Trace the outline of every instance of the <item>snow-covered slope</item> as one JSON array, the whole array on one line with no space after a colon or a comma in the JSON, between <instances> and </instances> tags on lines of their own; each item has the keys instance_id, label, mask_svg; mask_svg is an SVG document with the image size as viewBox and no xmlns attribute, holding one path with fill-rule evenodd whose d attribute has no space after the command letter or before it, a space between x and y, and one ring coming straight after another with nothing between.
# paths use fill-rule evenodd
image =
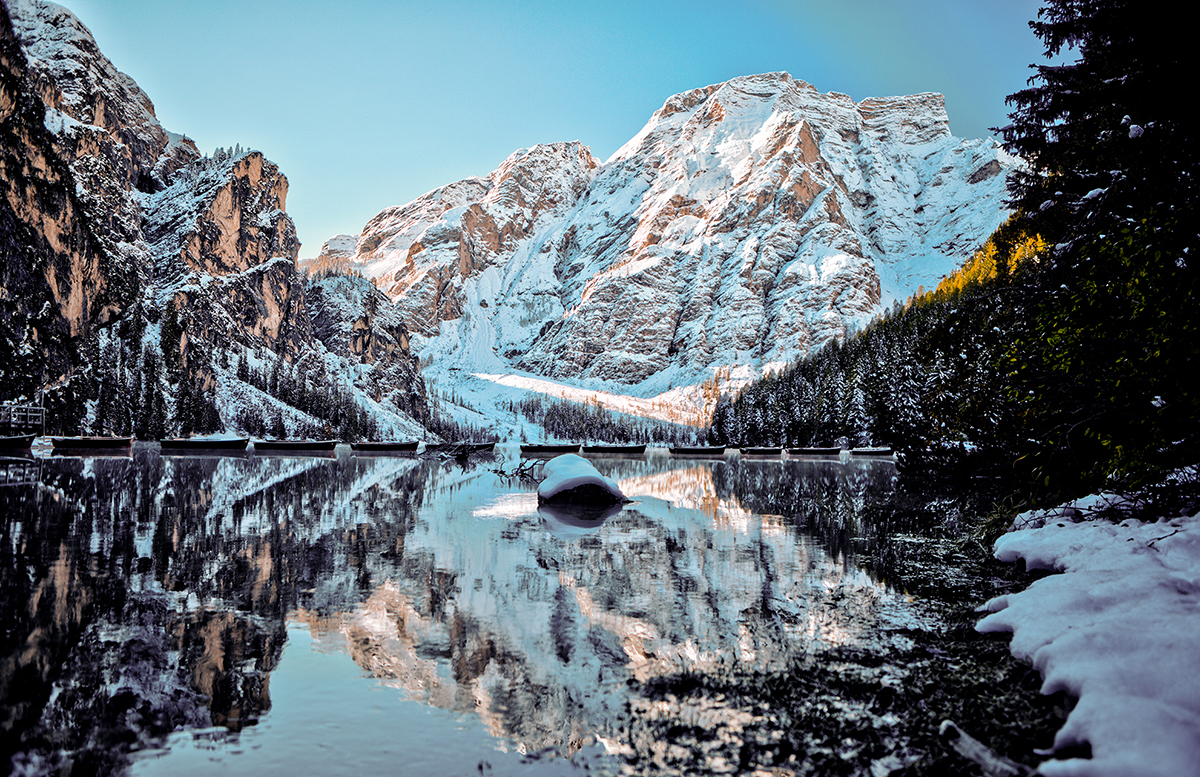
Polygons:
<instances>
[{"instance_id":1,"label":"snow-covered slope","mask_svg":"<svg viewBox=\"0 0 1200 777\"><path fill-rule=\"evenodd\" d=\"M518 150L489 176L456 182L375 216L359 235L353 259L381 283L404 313L418 353L435 366L487 372L523 372L647 397L709 378L723 365L757 373L816 348L953 269L1004 219L1004 171L1016 164L991 141L953 138L941 95L931 94L854 101L842 94L824 94L783 72L738 78L671 97L628 144L602 165L580 143L559 143Z\"/></svg>"}]
</instances>

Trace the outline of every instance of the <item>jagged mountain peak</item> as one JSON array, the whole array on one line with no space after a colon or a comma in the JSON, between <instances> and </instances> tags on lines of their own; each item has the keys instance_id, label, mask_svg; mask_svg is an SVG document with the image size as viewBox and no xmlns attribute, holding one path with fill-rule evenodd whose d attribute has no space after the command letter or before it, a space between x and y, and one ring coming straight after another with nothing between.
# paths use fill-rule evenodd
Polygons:
<instances>
[{"instance_id":1,"label":"jagged mountain peak","mask_svg":"<svg viewBox=\"0 0 1200 777\"><path fill-rule=\"evenodd\" d=\"M729 158L742 157L778 142L781 131L806 123L822 139L826 131L835 130L850 143L862 143L864 133L881 141L913 145L952 139L943 96L935 93L879 98L869 97L856 104L849 96L834 92L822 94L813 86L784 72L740 77L670 97L640 131L607 161L611 163L648 152L656 145L667 151L680 150L686 155L702 153Z\"/></svg>"},{"instance_id":2,"label":"jagged mountain peak","mask_svg":"<svg viewBox=\"0 0 1200 777\"><path fill-rule=\"evenodd\" d=\"M534 145L529 148L519 149L508 156L488 177L496 187L513 178L550 178L545 174L554 169L566 166L572 170L584 169L589 170L598 167L600 163L591 153L590 149L578 141Z\"/></svg>"},{"instance_id":3,"label":"jagged mountain peak","mask_svg":"<svg viewBox=\"0 0 1200 777\"><path fill-rule=\"evenodd\" d=\"M299 247L292 221L286 214L287 179L277 166L257 151L247 151L239 155L221 159L204 158L181 170L166 189L144 198L146 217L145 236L160 273L186 269L216 276L241 272L279 257L295 262Z\"/></svg>"},{"instance_id":4,"label":"jagged mountain peak","mask_svg":"<svg viewBox=\"0 0 1200 777\"><path fill-rule=\"evenodd\" d=\"M540 144L513 153L488 177L494 185L479 204L491 212L490 219L509 217L510 222L519 210L524 217L524 223L511 226L527 234L546 212L556 212L573 204L590 183L593 172L600 164L587 147L576 141L547 144Z\"/></svg>"},{"instance_id":5,"label":"jagged mountain peak","mask_svg":"<svg viewBox=\"0 0 1200 777\"><path fill-rule=\"evenodd\" d=\"M305 280L294 265L299 245L286 206L288 179L261 152L220 150L212 157L202 156L190 139L162 128L147 95L100 52L89 30L68 10L39 0L0 0L0 132L6 163L0 165L0 242L0 297L15 301L0 327L0 375L10 396L50 386L45 399L61 431L134 431L141 437L227 428L294 434L335 422L348 435L414 433L426 411L424 385L409 354L403 323L375 313L383 296L366 279L353 279L359 289L339 294L335 277L312 278L316 306L307 303ZM268 365L278 373L288 361L317 395L261 379Z\"/></svg>"},{"instance_id":6,"label":"jagged mountain peak","mask_svg":"<svg viewBox=\"0 0 1200 777\"><path fill-rule=\"evenodd\" d=\"M755 100L772 99L789 90L796 89L816 91L814 87L803 81L793 79L787 72L774 72L753 75L739 76L724 82L694 89L671 96L664 103L652 116L649 124L653 125L681 113L694 114L699 107L706 103L711 107L710 98L714 98L714 102L739 102L743 97Z\"/></svg>"},{"instance_id":7,"label":"jagged mountain peak","mask_svg":"<svg viewBox=\"0 0 1200 777\"><path fill-rule=\"evenodd\" d=\"M391 259L405 256L416 235L438 222L446 212L462 208L467 203L482 199L492 188L492 179L483 177L470 177L435 189L404 205L385 208L370 220L357 238L357 256L364 262L382 261L372 267L371 275L384 276L393 270Z\"/></svg>"}]
</instances>

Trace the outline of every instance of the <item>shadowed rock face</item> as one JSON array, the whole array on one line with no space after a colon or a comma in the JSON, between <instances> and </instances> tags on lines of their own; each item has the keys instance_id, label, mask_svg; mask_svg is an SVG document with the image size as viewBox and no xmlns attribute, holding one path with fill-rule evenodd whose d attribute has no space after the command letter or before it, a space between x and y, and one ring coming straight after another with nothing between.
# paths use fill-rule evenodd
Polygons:
<instances>
[{"instance_id":1,"label":"shadowed rock face","mask_svg":"<svg viewBox=\"0 0 1200 777\"><path fill-rule=\"evenodd\" d=\"M602 165L579 143L550 144L517 151L491 176L460 181L375 216L359 235L355 257L404 311L410 331L434 342L417 344L424 357L488 369L515 367L558 378L589 378L653 388L656 376L704 377L721 364L767 367L817 348L958 265L1005 218L1003 174L1015 163L990 141L964 141L951 136L942 96L931 94L853 101L845 95L823 93L783 72L741 78L670 97L639 134Z\"/></svg>"},{"instance_id":2,"label":"shadowed rock face","mask_svg":"<svg viewBox=\"0 0 1200 777\"><path fill-rule=\"evenodd\" d=\"M306 289L315 337L332 353L348 361L372 366L362 379L373 401L394 405L421 422L429 419L425 386L409 350L409 336L402 316L385 294L368 279L338 274L322 276L310 277Z\"/></svg>"}]
</instances>

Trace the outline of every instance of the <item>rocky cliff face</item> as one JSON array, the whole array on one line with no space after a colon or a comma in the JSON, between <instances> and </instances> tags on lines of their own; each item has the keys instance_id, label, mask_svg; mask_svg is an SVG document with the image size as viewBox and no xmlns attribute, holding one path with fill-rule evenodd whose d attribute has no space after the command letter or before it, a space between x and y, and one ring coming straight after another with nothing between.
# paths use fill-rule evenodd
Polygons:
<instances>
[{"instance_id":1,"label":"rocky cliff face","mask_svg":"<svg viewBox=\"0 0 1200 777\"><path fill-rule=\"evenodd\" d=\"M0 377L13 395L32 394L44 381L51 382L70 372L75 362L70 344L127 307L137 291L137 273L127 262L105 250L97 234L95 204L90 202L59 136L51 128L51 110L43 100L43 93L62 103L62 95L48 86L44 63L25 54L19 34L25 27L14 23L6 7L0 6L0 194L0 360ZM111 150L99 131L93 141L99 157Z\"/></svg>"},{"instance_id":2,"label":"rocky cliff face","mask_svg":"<svg viewBox=\"0 0 1200 777\"><path fill-rule=\"evenodd\" d=\"M286 213L287 178L259 152L223 151L203 157L190 139L163 129L146 94L101 54L89 32L69 11L41 0L6 0L0 18L0 130L4 138L0 169L0 246L5 254L0 285L0 364L8 381L5 394L31 396L41 385L58 385L64 403L78 407L110 384L140 400L152 398L140 388L156 381L157 366L166 367L162 412L181 416L194 391L206 392L225 419L264 422L263 413L285 417L284 430L318 427L324 422L278 397L263 398L240 378L234 365L268 365L278 360L314 366L313 384L353 370L363 383L350 390L361 401L390 395L394 422L420 429L403 414L426 415L424 387L404 339L389 329L377 339L392 343L362 352L328 347L315 333L303 277L295 267L299 246L293 223ZM127 407L113 418L76 419L96 427L123 427L134 409Z\"/></svg>"},{"instance_id":3,"label":"rocky cliff face","mask_svg":"<svg viewBox=\"0 0 1200 777\"><path fill-rule=\"evenodd\" d=\"M519 150L488 178L468 179L436 190L407 205L382 211L359 234L354 259L382 283L404 314L421 353L439 363L490 370L521 369L557 378L624 384L628 391L651 393L680 382L697 382L725 364L760 370L816 348L956 267L1004 219L1004 171L1015 163L990 140L964 141L952 136L940 94L853 101L843 94L824 94L782 72L736 79L671 97L640 132L603 165L576 142Z\"/></svg>"},{"instance_id":4,"label":"rocky cliff face","mask_svg":"<svg viewBox=\"0 0 1200 777\"><path fill-rule=\"evenodd\" d=\"M285 212L287 181L275 165L255 151L225 159L199 160L181 171L167 188L144 198L146 209L145 236L157 285L172 295L176 306L187 318L186 332L209 344L239 344L244 347L297 356L312 343L312 329L304 293L304 282L294 266L299 247L293 224Z\"/></svg>"}]
</instances>

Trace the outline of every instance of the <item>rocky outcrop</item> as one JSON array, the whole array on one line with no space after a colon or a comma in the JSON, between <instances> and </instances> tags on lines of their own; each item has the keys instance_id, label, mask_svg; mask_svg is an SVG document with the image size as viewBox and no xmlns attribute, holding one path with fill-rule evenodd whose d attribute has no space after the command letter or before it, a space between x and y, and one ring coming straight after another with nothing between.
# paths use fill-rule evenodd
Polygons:
<instances>
[{"instance_id":1,"label":"rocky outcrop","mask_svg":"<svg viewBox=\"0 0 1200 777\"><path fill-rule=\"evenodd\" d=\"M585 190L599 162L578 142L535 146L515 152L489 177L468 179L437 190L404 207L384 210L369 222L358 240L356 260L367 263L367 275L380 278L388 293L404 311L410 329L427 337L437 332L440 322L461 318L467 305L489 305L487 298L470 298L464 284L492 268L503 269L509 258L533 236L567 213Z\"/></svg>"},{"instance_id":2,"label":"rocky outcrop","mask_svg":"<svg viewBox=\"0 0 1200 777\"><path fill-rule=\"evenodd\" d=\"M156 259L169 263L176 258L189 269L216 276L244 271L277 258L285 258L294 263L300 249L294 225L286 213L287 178L259 152L248 152L229 161L201 163L185 169L164 192L148 197L146 238Z\"/></svg>"},{"instance_id":3,"label":"rocky outcrop","mask_svg":"<svg viewBox=\"0 0 1200 777\"><path fill-rule=\"evenodd\" d=\"M493 370L521 369L557 378L624 384L624 391L653 393L679 382L700 381L725 364L761 370L816 349L957 266L1005 217L1003 172L1015 163L991 141L965 141L951 136L943 99L936 93L855 101L837 93L824 94L783 72L740 78L671 97L634 138L602 165L577 143L540 146L517 152L487 179L467 179L375 216L358 237L355 258L403 310L422 356L439 363Z\"/></svg>"},{"instance_id":4,"label":"rocky outcrop","mask_svg":"<svg viewBox=\"0 0 1200 777\"><path fill-rule=\"evenodd\" d=\"M44 124L53 134L56 154L70 166L96 234L109 254L137 259L135 244L139 240L142 218L137 193L161 189L175 169L200 156L191 140L168 133L156 119L152 102L130 77L118 71L101 53L88 30L67 9L34 0L21 0L11 3L15 31L30 64L30 84L45 106Z\"/></svg>"},{"instance_id":5,"label":"rocky outcrop","mask_svg":"<svg viewBox=\"0 0 1200 777\"><path fill-rule=\"evenodd\" d=\"M228 159L201 159L180 170L168 188L144 198L146 206L145 237L157 285L170 293L186 322L184 329L194 339L228 348L231 344L296 357L312 343L312 328L305 300L304 281L294 265L300 247L291 218L285 214L287 178L259 152L248 152Z\"/></svg>"},{"instance_id":6,"label":"rocky outcrop","mask_svg":"<svg viewBox=\"0 0 1200 777\"><path fill-rule=\"evenodd\" d=\"M409 350L409 336L401 314L390 301L369 279L337 273L309 277L306 293L311 307L315 335L329 351L359 368L359 383L375 402L396 407L422 422L428 421L428 404L424 382L420 375L417 362Z\"/></svg>"}]
</instances>

